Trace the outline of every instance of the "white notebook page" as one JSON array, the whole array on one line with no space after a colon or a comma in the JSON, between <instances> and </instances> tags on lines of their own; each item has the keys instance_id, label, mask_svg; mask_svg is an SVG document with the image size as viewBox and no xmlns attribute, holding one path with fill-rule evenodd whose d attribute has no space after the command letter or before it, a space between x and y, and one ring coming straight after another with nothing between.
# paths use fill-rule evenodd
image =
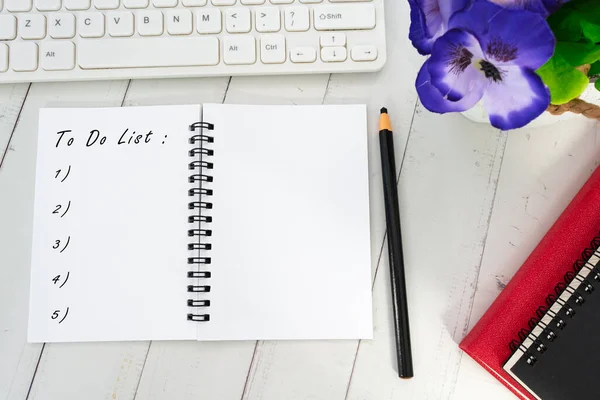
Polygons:
<instances>
[{"instance_id":1,"label":"white notebook page","mask_svg":"<svg viewBox=\"0 0 600 400\"><path fill-rule=\"evenodd\" d=\"M44 109L40 111L30 303L28 341L93 341L167 339L196 339L196 324L187 321L187 259L188 199L189 125L200 119L200 106L177 106L172 107L107 108L103 109ZM89 133L94 130L99 131L99 135Z\"/></svg>"},{"instance_id":2,"label":"white notebook page","mask_svg":"<svg viewBox=\"0 0 600 400\"><path fill-rule=\"evenodd\" d=\"M212 261L210 322L198 323L198 339L204 340L285 339L341 339L372 338L371 272L366 107L362 106L260 106L204 105L203 120L215 124L214 158L212 210L212 237L207 238L213 245L210 255Z\"/></svg>"}]
</instances>

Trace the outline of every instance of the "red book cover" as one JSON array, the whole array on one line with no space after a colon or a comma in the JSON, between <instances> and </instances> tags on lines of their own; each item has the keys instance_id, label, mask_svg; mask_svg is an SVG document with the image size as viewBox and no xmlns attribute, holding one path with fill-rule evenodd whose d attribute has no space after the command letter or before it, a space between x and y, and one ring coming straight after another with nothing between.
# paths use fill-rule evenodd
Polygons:
<instances>
[{"instance_id":1,"label":"red book cover","mask_svg":"<svg viewBox=\"0 0 600 400\"><path fill-rule=\"evenodd\" d=\"M460 348L487 370L521 399L534 400L532 396L501 368L511 355L509 345L512 340L517 339L520 328L527 328L529 319L533 317L538 307L545 304L546 297L552 292L556 284L564 280L565 273L572 269L574 263L582 257L583 250L589 247L591 241L600 233L600 168L598 168L579 192L515 275L486 312L460 344Z\"/></svg>"}]
</instances>

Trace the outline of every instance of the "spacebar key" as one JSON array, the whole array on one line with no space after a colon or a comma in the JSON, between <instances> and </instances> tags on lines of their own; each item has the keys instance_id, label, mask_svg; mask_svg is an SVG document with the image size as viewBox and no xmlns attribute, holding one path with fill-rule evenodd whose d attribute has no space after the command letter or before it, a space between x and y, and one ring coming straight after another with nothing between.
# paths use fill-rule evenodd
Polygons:
<instances>
[{"instance_id":1,"label":"spacebar key","mask_svg":"<svg viewBox=\"0 0 600 400\"><path fill-rule=\"evenodd\" d=\"M155 67L186 66L200 66L217 65L219 61L219 42L217 38L193 37L194 38L116 39L88 40L81 40L77 46L77 58L79 66L83 69L109 69Z\"/></svg>"}]
</instances>

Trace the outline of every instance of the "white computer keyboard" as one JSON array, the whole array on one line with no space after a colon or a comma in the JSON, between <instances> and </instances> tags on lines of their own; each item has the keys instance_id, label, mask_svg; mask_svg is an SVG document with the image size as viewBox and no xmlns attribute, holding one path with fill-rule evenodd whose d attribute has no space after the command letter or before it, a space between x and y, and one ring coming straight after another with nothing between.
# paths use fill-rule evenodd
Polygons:
<instances>
[{"instance_id":1,"label":"white computer keyboard","mask_svg":"<svg viewBox=\"0 0 600 400\"><path fill-rule=\"evenodd\" d=\"M259 75L276 74L373 71L383 67L386 56L383 0L0 0L0 83L15 82L232 75Z\"/></svg>"}]
</instances>

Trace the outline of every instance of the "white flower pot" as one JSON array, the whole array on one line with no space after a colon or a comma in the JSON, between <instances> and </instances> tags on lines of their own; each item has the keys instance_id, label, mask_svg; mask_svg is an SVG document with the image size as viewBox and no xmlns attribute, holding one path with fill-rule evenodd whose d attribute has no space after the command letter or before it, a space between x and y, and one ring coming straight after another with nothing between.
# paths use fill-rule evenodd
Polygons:
<instances>
[{"instance_id":1,"label":"white flower pot","mask_svg":"<svg viewBox=\"0 0 600 400\"><path fill-rule=\"evenodd\" d=\"M558 116L553 115L547 112L546 112L540 116L529 124L528 127L540 127L554 124L559 121L568 120L574 118L586 118L582 116L571 112ZM482 100L472 108L462 113L467 119L475 122L489 124L489 120L484 108ZM590 84L583 94L579 98L593 104L600 105L600 92L594 86L594 84Z\"/></svg>"}]
</instances>

